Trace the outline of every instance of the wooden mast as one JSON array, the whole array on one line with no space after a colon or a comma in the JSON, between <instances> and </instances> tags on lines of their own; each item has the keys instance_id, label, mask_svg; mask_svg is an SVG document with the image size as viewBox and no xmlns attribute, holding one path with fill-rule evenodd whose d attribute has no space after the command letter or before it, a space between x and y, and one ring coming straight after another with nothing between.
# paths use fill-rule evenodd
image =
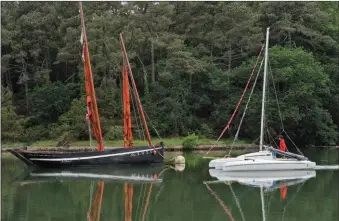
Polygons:
<instances>
[{"instance_id":1,"label":"wooden mast","mask_svg":"<svg viewBox=\"0 0 339 221\"><path fill-rule=\"evenodd\" d=\"M82 4L83 3L79 2L80 12L80 16L82 29L83 49L84 73L85 71L85 82L86 94L87 112L86 119L90 120L92 128L93 133L98 143L97 150L99 151L103 151L104 147L101 129L100 125L100 121L98 111L95 91L94 86L90 60L88 45L86 32L84 19L83 12Z\"/></svg>"},{"instance_id":2,"label":"wooden mast","mask_svg":"<svg viewBox=\"0 0 339 221\"><path fill-rule=\"evenodd\" d=\"M125 60L124 61L122 69L122 77L123 85L122 90L123 94L123 98L124 124L124 147L133 147L133 143L132 128L131 120L130 101L130 93L129 89L128 72L127 66Z\"/></svg>"},{"instance_id":3,"label":"wooden mast","mask_svg":"<svg viewBox=\"0 0 339 221\"><path fill-rule=\"evenodd\" d=\"M140 100L136 86L131 68L127 55L123 39L122 34L120 34L120 40L122 49L124 64L127 64L128 71L129 75L132 85L136 98L138 106L138 107L145 130L146 135L149 145L149 147L153 147L150 136L149 131L145 117L142 105L140 101Z\"/></svg>"}]
</instances>

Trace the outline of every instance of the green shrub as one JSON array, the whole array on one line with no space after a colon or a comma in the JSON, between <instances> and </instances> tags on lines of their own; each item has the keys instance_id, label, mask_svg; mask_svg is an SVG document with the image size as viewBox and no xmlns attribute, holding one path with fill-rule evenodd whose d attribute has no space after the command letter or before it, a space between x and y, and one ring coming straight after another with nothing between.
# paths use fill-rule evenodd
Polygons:
<instances>
[{"instance_id":1,"label":"green shrub","mask_svg":"<svg viewBox=\"0 0 339 221\"><path fill-rule=\"evenodd\" d=\"M209 138L213 138L213 129L208 125L204 123L200 125L199 135L203 136L201 137Z\"/></svg>"},{"instance_id":2,"label":"green shrub","mask_svg":"<svg viewBox=\"0 0 339 221\"><path fill-rule=\"evenodd\" d=\"M123 128L120 126L110 126L109 130L108 131L104 136L105 139L108 140L122 140L123 138Z\"/></svg>"},{"instance_id":3,"label":"green shrub","mask_svg":"<svg viewBox=\"0 0 339 221\"><path fill-rule=\"evenodd\" d=\"M183 149L186 150L190 150L194 149L197 145L198 141L198 136L194 133L192 134L191 134L187 136L183 139Z\"/></svg>"}]
</instances>

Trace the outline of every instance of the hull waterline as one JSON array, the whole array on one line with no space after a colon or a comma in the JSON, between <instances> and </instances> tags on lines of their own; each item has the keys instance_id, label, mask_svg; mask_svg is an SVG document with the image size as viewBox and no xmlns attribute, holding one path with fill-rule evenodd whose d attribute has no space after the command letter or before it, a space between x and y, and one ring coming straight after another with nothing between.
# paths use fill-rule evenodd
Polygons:
<instances>
[{"instance_id":1,"label":"hull waterline","mask_svg":"<svg viewBox=\"0 0 339 221\"><path fill-rule=\"evenodd\" d=\"M55 151L28 151L20 149L19 150L13 149L8 151L28 165L33 166L52 168L68 167L79 166L89 166L112 165L131 164L129 165L156 164L163 163L163 159L164 147L162 146L150 148L147 146L140 146L142 147L124 148L119 148L101 151L67 151L63 152Z\"/></svg>"}]
</instances>

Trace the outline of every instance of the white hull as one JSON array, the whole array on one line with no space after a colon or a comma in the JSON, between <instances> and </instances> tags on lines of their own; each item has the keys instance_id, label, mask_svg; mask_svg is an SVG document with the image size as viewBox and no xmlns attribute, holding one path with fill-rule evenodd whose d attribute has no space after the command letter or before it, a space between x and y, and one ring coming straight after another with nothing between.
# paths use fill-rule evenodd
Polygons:
<instances>
[{"instance_id":1,"label":"white hull","mask_svg":"<svg viewBox=\"0 0 339 221\"><path fill-rule=\"evenodd\" d=\"M316 163L308 160L287 159L281 158L275 158L270 151L264 150L266 151L261 151L242 155L235 158L222 158L213 160L209 162L209 168L214 168L218 170L229 171L269 171L292 170L312 170L316 168Z\"/></svg>"},{"instance_id":2,"label":"white hull","mask_svg":"<svg viewBox=\"0 0 339 221\"><path fill-rule=\"evenodd\" d=\"M272 157L272 153L269 151L260 151L258 152L241 155L237 157L233 158L222 158L211 160L209 163L209 168L222 169L224 163L238 161L243 161L246 159L273 159Z\"/></svg>"},{"instance_id":3,"label":"white hull","mask_svg":"<svg viewBox=\"0 0 339 221\"><path fill-rule=\"evenodd\" d=\"M315 162L307 161L303 161L284 159L273 159L271 160L248 160L229 162L223 164L222 170L225 171L265 171L296 170L314 170L316 165Z\"/></svg>"}]
</instances>

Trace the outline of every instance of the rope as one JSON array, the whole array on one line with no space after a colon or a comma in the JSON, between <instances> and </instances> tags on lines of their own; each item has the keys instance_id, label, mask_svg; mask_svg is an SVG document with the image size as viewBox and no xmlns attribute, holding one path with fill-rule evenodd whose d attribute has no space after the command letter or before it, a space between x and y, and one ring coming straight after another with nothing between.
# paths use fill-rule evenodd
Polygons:
<instances>
[{"instance_id":1,"label":"rope","mask_svg":"<svg viewBox=\"0 0 339 221\"><path fill-rule=\"evenodd\" d=\"M140 193L137 206L135 220L138 220L138 217L140 217L142 212L142 208L140 207L141 199L142 198L144 199L145 197L146 191L146 187L143 182L141 185L141 188Z\"/></svg>"},{"instance_id":2,"label":"rope","mask_svg":"<svg viewBox=\"0 0 339 221\"><path fill-rule=\"evenodd\" d=\"M296 192L293 197L292 199L291 197L291 200L285 204L282 218L282 221L285 215L285 212L288 204L289 204L294 200L301 189L302 186L303 188L303 186L306 182L305 180L298 188Z\"/></svg>"},{"instance_id":3,"label":"rope","mask_svg":"<svg viewBox=\"0 0 339 221\"><path fill-rule=\"evenodd\" d=\"M293 141L289 136L285 130L283 132L285 133L288 138L292 143L300 154L304 156L304 155Z\"/></svg>"},{"instance_id":4,"label":"rope","mask_svg":"<svg viewBox=\"0 0 339 221\"><path fill-rule=\"evenodd\" d=\"M243 220L245 221L245 218L243 212L241 208L240 203L234 192L232 187L231 184L229 186L233 196L236 202L236 204L240 212L242 219Z\"/></svg>"},{"instance_id":5,"label":"rope","mask_svg":"<svg viewBox=\"0 0 339 221\"><path fill-rule=\"evenodd\" d=\"M144 129L143 126L142 122L141 121L140 116L137 117L136 113L136 109L134 105L134 101L135 97L131 96L132 97L131 101L132 99L132 104L136 121L138 129L139 135L139 139L142 140L141 135L142 133L144 140L146 139L145 136L143 129ZM138 125L138 120L140 120L140 124L142 129L140 131L139 123ZM135 93L133 92L135 91L131 90L133 94ZM132 89L131 87L130 85L130 89Z\"/></svg>"},{"instance_id":6,"label":"rope","mask_svg":"<svg viewBox=\"0 0 339 221\"><path fill-rule=\"evenodd\" d=\"M145 110L144 109L144 113L149 121L152 127L155 131L159 139L162 139L159 134L152 122L148 116Z\"/></svg>"},{"instance_id":7,"label":"rope","mask_svg":"<svg viewBox=\"0 0 339 221\"><path fill-rule=\"evenodd\" d=\"M226 155L223 157L230 156L230 154L233 148L233 145L238 138L238 137L242 123L246 113L247 108L254 90L258 77L260 73L260 72L264 59L262 59L260 66L258 71L253 85L248 100L246 104L245 109L240 122L235 136L232 143L231 147L227 155Z\"/></svg>"},{"instance_id":8,"label":"rope","mask_svg":"<svg viewBox=\"0 0 339 221\"><path fill-rule=\"evenodd\" d=\"M231 122L232 122L235 115L242 101L243 97L246 92L253 75L254 72L260 57L261 57L261 54L264 47L264 45L263 45L260 51L255 64L253 68L252 69L250 76L247 82L244 90L241 96L233 113L226 126L223 130L219 137L218 136L217 142L222 137L224 133L229 127Z\"/></svg>"},{"instance_id":9,"label":"rope","mask_svg":"<svg viewBox=\"0 0 339 221\"><path fill-rule=\"evenodd\" d=\"M90 145L88 146L92 147L92 141L91 128L90 121L88 120L86 120L87 122L89 133Z\"/></svg>"},{"instance_id":10,"label":"rope","mask_svg":"<svg viewBox=\"0 0 339 221\"><path fill-rule=\"evenodd\" d=\"M247 82L244 90L241 96L233 113L226 126L223 130L222 132L216 141L216 143L218 142L223 135L225 131L229 128L231 122L232 122L235 115L241 103L245 93L246 93L248 87L253 75L258 62L264 47L264 44L263 44L258 56L255 64L253 68L252 69L250 76ZM213 148L213 146L211 146L211 148L207 151L203 157L206 157ZM228 148L226 147L225 147L226 149Z\"/></svg>"},{"instance_id":11,"label":"rope","mask_svg":"<svg viewBox=\"0 0 339 221\"><path fill-rule=\"evenodd\" d=\"M284 127L282 119L282 116L280 107L278 99L277 92L275 86L274 78L273 77L273 73L271 67L270 61L268 60L270 72L270 75L272 79L273 85L274 90L277 104L278 108L278 110L281 126L283 131L294 146L301 155L304 155L293 141L289 136L285 130Z\"/></svg>"},{"instance_id":12,"label":"rope","mask_svg":"<svg viewBox=\"0 0 339 221\"><path fill-rule=\"evenodd\" d=\"M270 61L268 60L270 72L270 75L272 79L272 82L275 94L276 101L277 103L279 116L282 129L283 131L284 129L283 123L282 119L282 116L279 103L277 93L275 86L274 78L273 77L273 73L271 67Z\"/></svg>"},{"instance_id":13,"label":"rope","mask_svg":"<svg viewBox=\"0 0 339 221\"><path fill-rule=\"evenodd\" d=\"M206 186L207 188L216 199L219 203L225 212L228 214L229 218L233 221L235 221L235 220L232 215L230 210L228 208L224 203L217 195L209 186L207 183Z\"/></svg>"},{"instance_id":14,"label":"rope","mask_svg":"<svg viewBox=\"0 0 339 221\"><path fill-rule=\"evenodd\" d=\"M132 99L131 98L132 102L132 106L135 119L136 123L138 129L139 139L142 140L141 135L141 131L139 126L138 119L136 115L136 110L135 112L136 108L135 110L134 100L132 96L131 95Z\"/></svg>"},{"instance_id":15,"label":"rope","mask_svg":"<svg viewBox=\"0 0 339 221\"><path fill-rule=\"evenodd\" d=\"M93 182L91 182L90 191L90 202L88 211L90 211L92 205L92 201L93 189Z\"/></svg>"},{"instance_id":16,"label":"rope","mask_svg":"<svg viewBox=\"0 0 339 221\"><path fill-rule=\"evenodd\" d=\"M238 139L239 131L240 133L240 128L242 124L243 120L247 110L249 102L250 102L252 94L253 94L254 89L257 82L258 77L260 73L260 71L264 60L264 58L261 62L258 72L251 90L248 100L246 104L245 109L240 122L239 125L239 126L234 139L233 142L233 143Z\"/></svg>"}]
</instances>

